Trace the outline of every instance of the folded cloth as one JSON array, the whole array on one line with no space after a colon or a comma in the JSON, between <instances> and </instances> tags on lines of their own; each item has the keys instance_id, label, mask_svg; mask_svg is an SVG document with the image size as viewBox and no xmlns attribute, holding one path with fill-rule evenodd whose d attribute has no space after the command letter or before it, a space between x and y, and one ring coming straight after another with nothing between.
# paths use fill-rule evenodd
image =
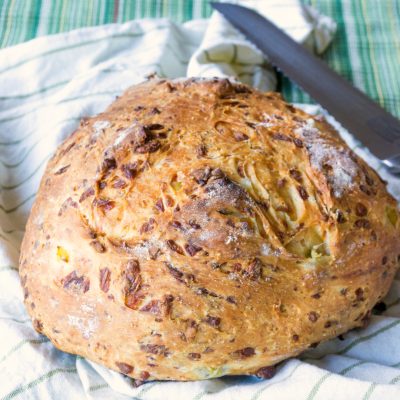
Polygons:
<instances>
[{"instance_id":1,"label":"folded cloth","mask_svg":"<svg viewBox=\"0 0 400 400\"><path fill-rule=\"evenodd\" d=\"M80 118L100 112L129 86L139 82L151 73L172 78L184 76L231 76L264 90L274 90L276 80L273 71L261 54L225 21L215 13L209 21L197 20L178 26L166 20L141 20L124 24L82 29L68 33L39 38L26 43L0 51L0 374L0 399L22 398L27 399L120 399L245 399L389 399L399 398L400 388L396 385L400 380L400 346L398 342L400 331L400 281L396 280L386 300L388 310L379 316L374 316L368 328L346 334L343 341L333 340L305 354L300 358L282 363L273 379L266 381L253 377L229 377L199 382L151 382L135 389L132 379L81 358L58 351L47 339L34 331L22 303L23 296L17 272L19 249L25 223L47 161L59 143L78 126ZM295 0L245 1L266 15L296 39L318 52L323 51L333 35L335 24L312 9L303 7ZM378 161L346 132L338 127L349 144L374 167L379 167ZM400 198L400 181L381 172L393 193Z\"/></svg>"}]
</instances>

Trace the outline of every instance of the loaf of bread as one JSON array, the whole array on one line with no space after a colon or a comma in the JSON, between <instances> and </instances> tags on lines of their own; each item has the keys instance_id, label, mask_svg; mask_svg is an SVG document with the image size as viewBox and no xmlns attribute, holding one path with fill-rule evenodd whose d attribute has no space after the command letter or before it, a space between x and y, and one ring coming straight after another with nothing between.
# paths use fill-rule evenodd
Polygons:
<instances>
[{"instance_id":1,"label":"loaf of bread","mask_svg":"<svg viewBox=\"0 0 400 400\"><path fill-rule=\"evenodd\" d=\"M79 128L60 146L48 165L27 225L20 260L20 274L25 296L25 303L36 330L45 335L61 350L80 355L138 380L198 380L226 375L247 374L269 377L273 370L272 366L289 357L294 357L317 342L325 341L366 323L373 307L388 291L400 257L399 216L395 200L388 194L385 183L367 164L352 152L334 130L321 118L309 115L284 102L278 94L265 93L222 79L193 79L172 81L153 79L129 89L102 114L82 121Z\"/></svg>"}]
</instances>

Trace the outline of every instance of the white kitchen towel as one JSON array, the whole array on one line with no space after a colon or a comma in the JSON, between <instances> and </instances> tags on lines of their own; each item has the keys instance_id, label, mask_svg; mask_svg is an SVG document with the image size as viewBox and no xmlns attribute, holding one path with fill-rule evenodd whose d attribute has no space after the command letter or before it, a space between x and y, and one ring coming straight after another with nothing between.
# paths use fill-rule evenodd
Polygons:
<instances>
[{"instance_id":1,"label":"white kitchen towel","mask_svg":"<svg viewBox=\"0 0 400 400\"><path fill-rule=\"evenodd\" d=\"M282 363L273 379L265 381L252 377L229 377L197 382L151 382L137 388L132 385L132 380L84 359L58 351L47 339L34 331L22 303L22 293L17 272L19 249L25 223L47 161L58 144L77 127L80 118L100 112L127 87L142 80L144 76L153 72L169 77L191 76L230 75L262 89L273 89L275 78L263 56L216 14L209 21L201 20L178 26L166 20L146 20L79 30L68 33L39 38L11 48L0 50L0 399L97 399L192 400L237 399L243 400L270 399L400 399L400 337L400 280L396 280L386 300L387 311L373 318L368 328L347 333L343 341L336 339L304 354L301 358ZM311 9L301 7L296 0L245 1L268 16L295 38L319 52L327 46L335 29L334 23ZM380 167L377 160L347 133L340 129L348 143L373 166ZM391 191L400 199L400 181L381 170L383 177L388 180Z\"/></svg>"}]
</instances>

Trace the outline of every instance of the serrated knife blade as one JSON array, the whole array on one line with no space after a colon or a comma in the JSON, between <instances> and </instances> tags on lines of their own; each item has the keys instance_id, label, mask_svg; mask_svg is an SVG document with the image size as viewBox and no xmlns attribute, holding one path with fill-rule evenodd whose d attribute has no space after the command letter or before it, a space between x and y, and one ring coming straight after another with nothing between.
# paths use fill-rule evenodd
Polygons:
<instances>
[{"instance_id":1,"label":"serrated knife blade","mask_svg":"<svg viewBox=\"0 0 400 400\"><path fill-rule=\"evenodd\" d=\"M350 132L358 139L394 173L400 173L400 121L386 111L334 71L323 61L315 56L302 46L297 43L275 25L255 11L245 7L228 3L220 3L212 2L211 6L218 11L249 40L266 55L270 62L301 87Z\"/></svg>"}]
</instances>

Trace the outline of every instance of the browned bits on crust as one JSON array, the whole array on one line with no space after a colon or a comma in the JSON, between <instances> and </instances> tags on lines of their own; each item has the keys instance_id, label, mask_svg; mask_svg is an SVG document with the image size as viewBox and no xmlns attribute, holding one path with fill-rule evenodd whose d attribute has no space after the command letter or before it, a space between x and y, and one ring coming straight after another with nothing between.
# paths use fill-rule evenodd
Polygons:
<instances>
[{"instance_id":1,"label":"browned bits on crust","mask_svg":"<svg viewBox=\"0 0 400 400\"><path fill-rule=\"evenodd\" d=\"M202 248L193 244L186 243L184 247L185 247L186 252L192 257L196 255L198 252L202 250Z\"/></svg>"},{"instance_id":2,"label":"browned bits on crust","mask_svg":"<svg viewBox=\"0 0 400 400\"><path fill-rule=\"evenodd\" d=\"M90 286L90 282L89 278L86 277L82 275L83 276L78 276L75 270L74 270L66 276L61 280L61 283L64 289L70 290L74 292L86 293L89 290Z\"/></svg>"},{"instance_id":3,"label":"browned bits on crust","mask_svg":"<svg viewBox=\"0 0 400 400\"><path fill-rule=\"evenodd\" d=\"M112 210L115 206L115 202L112 200L104 198L97 198L93 201L93 205L105 212Z\"/></svg>"},{"instance_id":4,"label":"browned bits on crust","mask_svg":"<svg viewBox=\"0 0 400 400\"><path fill-rule=\"evenodd\" d=\"M357 203L356 206L355 211L356 209L356 215L360 217L363 217L367 215L368 211L364 204L360 203Z\"/></svg>"},{"instance_id":5,"label":"browned bits on crust","mask_svg":"<svg viewBox=\"0 0 400 400\"><path fill-rule=\"evenodd\" d=\"M236 141L244 141L249 139L248 135L247 135L242 132L238 131L234 131L233 134L234 137Z\"/></svg>"},{"instance_id":6,"label":"browned bits on crust","mask_svg":"<svg viewBox=\"0 0 400 400\"><path fill-rule=\"evenodd\" d=\"M354 226L358 228L368 229L371 228L371 224L370 224L369 220L365 219L359 219L355 221Z\"/></svg>"},{"instance_id":7,"label":"browned bits on crust","mask_svg":"<svg viewBox=\"0 0 400 400\"><path fill-rule=\"evenodd\" d=\"M227 296L226 299L227 302L233 304L237 305L235 304L237 304L236 298L233 296Z\"/></svg>"},{"instance_id":8,"label":"browned bits on crust","mask_svg":"<svg viewBox=\"0 0 400 400\"><path fill-rule=\"evenodd\" d=\"M171 226L177 230L183 231L184 229L184 228L181 222L180 222L176 220L175 220L171 222Z\"/></svg>"},{"instance_id":9,"label":"browned bits on crust","mask_svg":"<svg viewBox=\"0 0 400 400\"><path fill-rule=\"evenodd\" d=\"M231 356L234 358L245 359L251 357L255 355L255 349L252 347L245 347L247 348L240 349L235 351L231 353Z\"/></svg>"},{"instance_id":10,"label":"browned bits on crust","mask_svg":"<svg viewBox=\"0 0 400 400\"><path fill-rule=\"evenodd\" d=\"M134 369L134 367L126 363L120 362L115 362L116 365L120 371L122 373L126 375L132 373Z\"/></svg>"},{"instance_id":11,"label":"browned bits on crust","mask_svg":"<svg viewBox=\"0 0 400 400\"><path fill-rule=\"evenodd\" d=\"M338 210L337 213L337 222L340 224L342 224L346 222L346 220L342 211L340 210Z\"/></svg>"},{"instance_id":12,"label":"browned bits on crust","mask_svg":"<svg viewBox=\"0 0 400 400\"><path fill-rule=\"evenodd\" d=\"M171 275L177 280L181 282L183 282L183 279L184 273L179 270L171 265L171 264L168 263L166 264Z\"/></svg>"},{"instance_id":13,"label":"browned bits on crust","mask_svg":"<svg viewBox=\"0 0 400 400\"><path fill-rule=\"evenodd\" d=\"M149 124L144 126L144 130L147 132L151 132L151 131L164 129L164 126L162 124L154 123L153 124Z\"/></svg>"},{"instance_id":14,"label":"browned bits on crust","mask_svg":"<svg viewBox=\"0 0 400 400\"><path fill-rule=\"evenodd\" d=\"M298 182L301 183L302 181L302 176L300 172L296 169L290 169L289 172L290 176Z\"/></svg>"},{"instance_id":15,"label":"browned bits on crust","mask_svg":"<svg viewBox=\"0 0 400 400\"><path fill-rule=\"evenodd\" d=\"M140 234L148 233L154 229L155 223L156 222L154 218L150 218L149 221L143 224L140 229Z\"/></svg>"},{"instance_id":16,"label":"browned bits on crust","mask_svg":"<svg viewBox=\"0 0 400 400\"><path fill-rule=\"evenodd\" d=\"M144 296L140 292L141 285L142 281L140 274L140 267L138 261L134 260L130 260L126 266L125 275L126 282L125 287L125 305L129 308L133 309L137 309L138 306Z\"/></svg>"},{"instance_id":17,"label":"browned bits on crust","mask_svg":"<svg viewBox=\"0 0 400 400\"><path fill-rule=\"evenodd\" d=\"M201 226L194 220L189 220L189 222L188 222L191 228L195 229L196 230L202 229L201 228Z\"/></svg>"},{"instance_id":18,"label":"browned bits on crust","mask_svg":"<svg viewBox=\"0 0 400 400\"><path fill-rule=\"evenodd\" d=\"M140 379L143 381L145 381L150 377L150 373L147 371L141 371L140 375Z\"/></svg>"},{"instance_id":19,"label":"browned bits on crust","mask_svg":"<svg viewBox=\"0 0 400 400\"><path fill-rule=\"evenodd\" d=\"M365 175L366 182L369 186L373 186L375 182L374 181L366 172ZM385 183L385 181L382 182Z\"/></svg>"},{"instance_id":20,"label":"browned bits on crust","mask_svg":"<svg viewBox=\"0 0 400 400\"><path fill-rule=\"evenodd\" d=\"M66 155L76 144L75 142L74 142L70 144L64 149L60 152L60 157L62 157ZM74 134L76 132L75 130Z\"/></svg>"},{"instance_id":21,"label":"browned bits on crust","mask_svg":"<svg viewBox=\"0 0 400 400\"><path fill-rule=\"evenodd\" d=\"M71 197L68 197L63 203L58 213L58 216L61 216L66 209L70 207L77 208L78 208L78 204L74 201L73 201Z\"/></svg>"},{"instance_id":22,"label":"browned bits on crust","mask_svg":"<svg viewBox=\"0 0 400 400\"><path fill-rule=\"evenodd\" d=\"M207 167L203 169L197 169L192 172L192 176L195 181L200 185L202 186L206 185L208 181L211 176L211 173L212 171L210 167Z\"/></svg>"},{"instance_id":23,"label":"browned bits on crust","mask_svg":"<svg viewBox=\"0 0 400 400\"><path fill-rule=\"evenodd\" d=\"M385 256L382 258L382 265L383 265L387 264L388 258L389 257Z\"/></svg>"},{"instance_id":24,"label":"browned bits on crust","mask_svg":"<svg viewBox=\"0 0 400 400\"><path fill-rule=\"evenodd\" d=\"M165 263L167 267L169 272L177 281L186 285L189 286L189 284L195 281L195 279L193 275L192 274L184 273L178 269L174 267L169 263Z\"/></svg>"},{"instance_id":25,"label":"browned bits on crust","mask_svg":"<svg viewBox=\"0 0 400 400\"><path fill-rule=\"evenodd\" d=\"M194 361L197 361L201 359L201 354L199 353L189 353L188 356L188 358Z\"/></svg>"},{"instance_id":26,"label":"browned bits on crust","mask_svg":"<svg viewBox=\"0 0 400 400\"><path fill-rule=\"evenodd\" d=\"M67 165L62 167L54 173L56 174L54 175L60 175L67 171L70 166L70 164Z\"/></svg>"},{"instance_id":27,"label":"browned bits on crust","mask_svg":"<svg viewBox=\"0 0 400 400\"><path fill-rule=\"evenodd\" d=\"M244 178L245 176L244 168L243 164L239 164L237 167L237 173L238 173L240 177Z\"/></svg>"},{"instance_id":28,"label":"browned bits on crust","mask_svg":"<svg viewBox=\"0 0 400 400\"><path fill-rule=\"evenodd\" d=\"M299 340L299 335L295 334L292 335L292 340L296 342L300 341Z\"/></svg>"},{"instance_id":29,"label":"browned bits on crust","mask_svg":"<svg viewBox=\"0 0 400 400\"><path fill-rule=\"evenodd\" d=\"M251 93L251 89L248 87L242 84L235 84L233 87L234 92L238 94L247 94Z\"/></svg>"},{"instance_id":30,"label":"browned bits on crust","mask_svg":"<svg viewBox=\"0 0 400 400\"><path fill-rule=\"evenodd\" d=\"M207 149L206 145L202 144L201 144L196 147L196 153L198 158L201 158L206 156L207 154Z\"/></svg>"},{"instance_id":31,"label":"browned bits on crust","mask_svg":"<svg viewBox=\"0 0 400 400\"><path fill-rule=\"evenodd\" d=\"M141 154L148 153L153 153L157 151L161 147L161 143L160 142L156 140L153 140L147 143L142 146L137 147L134 151L137 153Z\"/></svg>"},{"instance_id":32,"label":"browned bits on crust","mask_svg":"<svg viewBox=\"0 0 400 400\"><path fill-rule=\"evenodd\" d=\"M161 113L161 112L157 107L153 107L150 111L150 114L153 115L157 115Z\"/></svg>"},{"instance_id":33,"label":"browned bits on crust","mask_svg":"<svg viewBox=\"0 0 400 400\"><path fill-rule=\"evenodd\" d=\"M98 240L94 240L90 242L90 245L99 253L104 253L106 251L106 247L99 241Z\"/></svg>"},{"instance_id":34,"label":"browned bits on crust","mask_svg":"<svg viewBox=\"0 0 400 400\"><path fill-rule=\"evenodd\" d=\"M180 246L173 240L170 239L166 241L167 246L174 252L175 252L182 255L184 254L184 252L181 246Z\"/></svg>"},{"instance_id":35,"label":"browned bits on crust","mask_svg":"<svg viewBox=\"0 0 400 400\"><path fill-rule=\"evenodd\" d=\"M116 169L117 165L115 158L111 157L104 159L101 168L101 172L105 175L106 175L112 170Z\"/></svg>"},{"instance_id":36,"label":"browned bits on crust","mask_svg":"<svg viewBox=\"0 0 400 400\"><path fill-rule=\"evenodd\" d=\"M161 314L162 304L163 303L159 300L151 300L150 302L146 304L141 308L140 307L140 311L147 312L158 315Z\"/></svg>"},{"instance_id":37,"label":"browned bits on crust","mask_svg":"<svg viewBox=\"0 0 400 400\"><path fill-rule=\"evenodd\" d=\"M249 264L249 265L245 271L244 270L244 275L249 278L253 280L257 280L261 277L262 267L263 265L260 259L256 258Z\"/></svg>"},{"instance_id":38,"label":"browned bits on crust","mask_svg":"<svg viewBox=\"0 0 400 400\"><path fill-rule=\"evenodd\" d=\"M121 167L121 169L124 175L127 179L131 180L136 176L138 168L138 164L137 162L133 162L135 163L123 164Z\"/></svg>"},{"instance_id":39,"label":"browned bits on crust","mask_svg":"<svg viewBox=\"0 0 400 400\"><path fill-rule=\"evenodd\" d=\"M140 311L149 313L161 316L164 316L169 314L172 303L174 299L175 298L171 295L166 295L163 300L152 300L146 304L141 308L140 307Z\"/></svg>"},{"instance_id":40,"label":"browned bits on crust","mask_svg":"<svg viewBox=\"0 0 400 400\"><path fill-rule=\"evenodd\" d=\"M277 187L281 189L282 188L284 187L287 181L285 178L281 178L283 179L279 179L277 182Z\"/></svg>"},{"instance_id":41,"label":"browned bits on crust","mask_svg":"<svg viewBox=\"0 0 400 400\"><path fill-rule=\"evenodd\" d=\"M93 196L95 193L94 189L93 187L89 187L88 189L84 191L80 197L79 202L81 203L86 199L89 197Z\"/></svg>"},{"instance_id":42,"label":"browned bits on crust","mask_svg":"<svg viewBox=\"0 0 400 400\"><path fill-rule=\"evenodd\" d=\"M204 318L204 322L211 326L215 328L217 328L219 327L221 322L221 318L220 317L210 316L212 315L207 315L205 319Z\"/></svg>"},{"instance_id":43,"label":"browned bits on crust","mask_svg":"<svg viewBox=\"0 0 400 400\"><path fill-rule=\"evenodd\" d=\"M100 287L103 292L108 292L110 285L111 276L111 272L108 268L104 268L100 270Z\"/></svg>"},{"instance_id":44,"label":"browned bits on crust","mask_svg":"<svg viewBox=\"0 0 400 400\"><path fill-rule=\"evenodd\" d=\"M294 137L293 141L296 147L301 148L303 147L303 141L301 139L295 138Z\"/></svg>"},{"instance_id":45,"label":"browned bits on crust","mask_svg":"<svg viewBox=\"0 0 400 400\"><path fill-rule=\"evenodd\" d=\"M319 314L314 311L312 311L308 313L308 318L311 322L315 323L318 319L319 318Z\"/></svg>"},{"instance_id":46,"label":"browned bits on crust","mask_svg":"<svg viewBox=\"0 0 400 400\"><path fill-rule=\"evenodd\" d=\"M162 212L166 211L165 210L164 204L162 199L161 198L157 200L155 204L155 207L158 211Z\"/></svg>"},{"instance_id":47,"label":"browned bits on crust","mask_svg":"<svg viewBox=\"0 0 400 400\"><path fill-rule=\"evenodd\" d=\"M167 195L165 195L165 199L167 207L173 207L175 203L171 196Z\"/></svg>"},{"instance_id":48,"label":"browned bits on crust","mask_svg":"<svg viewBox=\"0 0 400 400\"><path fill-rule=\"evenodd\" d=\"M272 133L272 138L276 140L290 142L291 140L292 139L288 136L280 133L274 133L273 135Z\"/></svg>"},{"instance_id":49,"label":"browned bits on crust","mask_svg":"<svg viewBox=\"0 0 400 400\"><path fill-rule=\"evenodd\" d=\"M168 355L168 350L165 345L151 344L141 344L140 347L140 349L144 352L156 355L160 355L164 356Z\"/></svg>"},{"instance_id":50,"label":"browned bits on crust","mask_svg":"<svg viewBox=\"0 0 400 400\"><path fill-rule=\"evenodd\" d=\"M43 324L40 320L36 319L34 319L33 322L33 326L35 330L39 333L42 333L43 331Z\"/></svg>"},{"instance_id":51,"label":"browned bits on crust","mask_svg":"<svg viewBox=\"0 0 400 400\"><path fill-rule=\"evenodd\" d=\"M300 196L303 200L307 200L309 196L306 190L303 186L298 186L297 189L300 195Z\"/></svg>"},{"instance_id":52,"label":"browned bits on crust","mask_svg":"<svg viewBox=\"0 0 400 400\"><path fill-rule=\"evenodd\" d=\"M275 376L276 371L276 367L274 366L265 366L267 367L263 367L258 370L255 375L260 378L265 379L270 379Z\"/></svg>"},{"instance_id":53,"label":"browned bits on crust","mask_svg":"<svg viewBox=\"0 0 400 400\"><path fill-rule=\"evenodd\" d=\"M358 288L355 290L356 300L359 301L363 301L365 300L364 295L364 290L362 288Z\"/></svg>"},{"instance_id":54,"label":"browned bits on crust","mask_svg":"<svg viewBox=\"0 0 400 400\"><path fill-rule=\"evenodd\" d=\"M127 183L122 179L118 179L113 182L112 187L116 189L122 189L126 187L127 185Z\"/></svg>"},{"instance_id":55,"label":"browned bits on crust","mask_svg":"<svg viewBox=\"0 0 400 400\"><path fill-rule=\"evenodd\" d=\"M369 188L362 184L359 187L362 192L369 196L371 195L371 190L370 192Z\"/></svg>"}]
</instances>

